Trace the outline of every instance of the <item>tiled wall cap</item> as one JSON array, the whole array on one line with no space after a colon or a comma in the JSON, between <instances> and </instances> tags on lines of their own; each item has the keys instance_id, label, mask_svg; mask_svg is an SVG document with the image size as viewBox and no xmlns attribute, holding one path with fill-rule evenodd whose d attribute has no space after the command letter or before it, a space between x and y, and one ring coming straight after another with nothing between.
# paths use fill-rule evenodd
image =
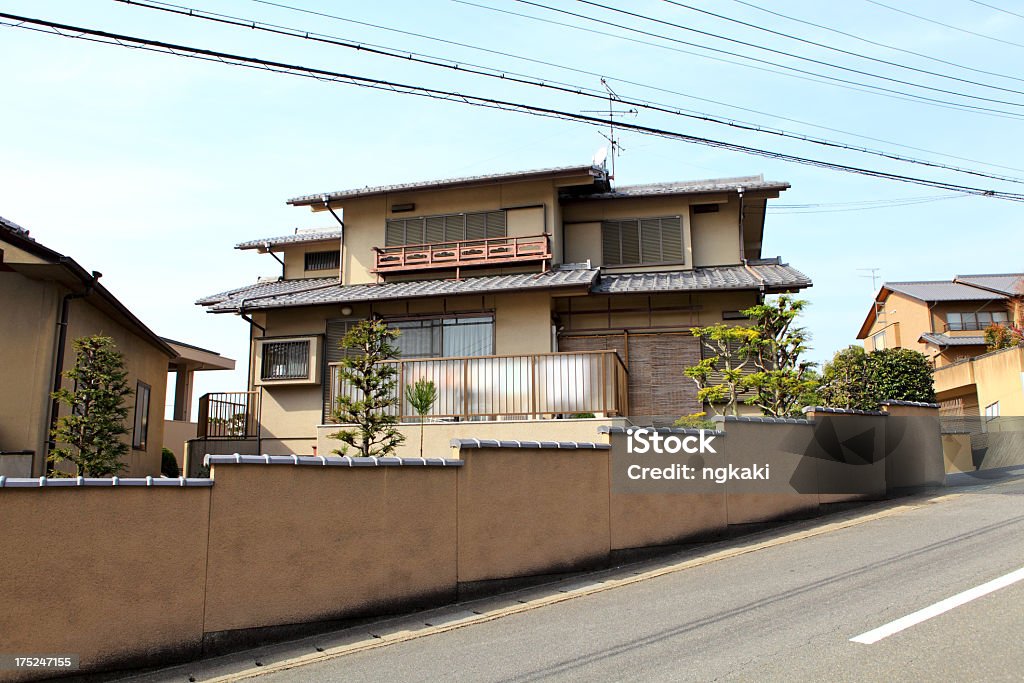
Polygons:
<instances>
[{"instance_id":1,"label":"tiled wall cap","mask_svg":"<svg viewBox=\"0 0 1024 683\"><path fill-rule=\"evenodd\" d=\"M217 455L207 454L204 459L204 465L246 464L308 466L361 467L410 466L416 467L433 466L462 466L462 461L457 459L437 458L403 458L395 456L379 457L323 456L308 456L288 455L284 456L266 455Z\"/></svg>"},{"instance_id":2,"label":"tiled wall cap","mask_svg":"<svg viewBox=\"0 0 1024 683\"><path fill-rule=\"evenodd\" d=\"M703 431L708 434L723 437L727 434L723 431L712 429L707 429L703 430L695 428L661 427L657 428L653 427L626 427L602 425L598 427L598 433L609 434L626 434L638 431L656 432L660 434L675 434L698 435Z\"/></svg>"},{"instance_id":3,"label":"tiled wall cap","mask_svg":"<svg viewBox=\"0 0 1024 683\"><path fill-rule=\"evenodd\" d=\"M83 477L69 478L49 478L44 476L36 478L16 478L0 476L0 488L64 488L87 487L111 487L115 486L134 487L210 487L214 485L213 480L208 478L166 478L162 477L130 478L113 477L109 478L87 478Z\"/></svg>"},{"instance_id":4,"label":"tiled wall cap","mask_svg":"<svg viewBox=\"0 0 1024 683\"><path fill-rule=\"evenodd\" d=\"M491 448L544 449L577 450L603 450L610 449L610 445L601 443L568 441L562 441L498 440L461 438L450 440L450 446L454 448L468 449Z\"/></svg>"},{"instance_id":5,"label":"tiled wall cap","mask_svg":"<svg viewBox=\"0 0 1024 683\"><path fill-rule=\"evenodd\" d=\"M810 420L797 418L781 418L753 416L724 416L724 422L729 423L734 422L751 423L774 424L810 424Z\"/></svg>"},{"instance_id":6,"label":"tiled wall cap","mask_svg":"<svg viewBox=\"0 0 1024 683\"><path fill-rule=\"evenodd\" d=\"M940 407L938 403L897 400L887 399L880 402L881 405L902 406L934 408L936 409Z\"/></svg>"},{"instance_id":7,"label":"tiled wall cap","mask_svg":"<svg viewBox=\"0 0 1024 683\"><path fill-rule=\"evenodd\" d=\"M888 413L881 411L868 411L862 410L827 407L815 406L809 406L802 409L803 414L811 412L826 414L842 414L859 415L882 416L887 416Z\"/></svg>"}]
</instances>

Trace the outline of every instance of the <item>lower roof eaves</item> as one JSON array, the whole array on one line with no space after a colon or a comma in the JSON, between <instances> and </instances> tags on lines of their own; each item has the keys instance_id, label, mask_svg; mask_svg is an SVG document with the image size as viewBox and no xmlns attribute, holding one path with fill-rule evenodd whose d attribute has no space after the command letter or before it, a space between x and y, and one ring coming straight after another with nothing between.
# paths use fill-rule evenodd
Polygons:
<instances>
[{"instance_id":1,"label":"lower roof eaves","mask_svg":"<svg viewBox=\"0 0 1024 683\"><path fill-rule=\"evenodd\" d=\"M811 280L801 272L785 264L765 264L705 267L686 271L668 271L637 273L602 273L598 268L557 269L541 273L524 273L471 277L459 280L437 279L374 284L340 285L335 277L258 283L202 298L196 304L209 307L210 312L217 313L365 302L571 288L584 288L594 294L615 294L753 290L770 293L795 291L812 286Z\"/></svg>"}]
</instances>

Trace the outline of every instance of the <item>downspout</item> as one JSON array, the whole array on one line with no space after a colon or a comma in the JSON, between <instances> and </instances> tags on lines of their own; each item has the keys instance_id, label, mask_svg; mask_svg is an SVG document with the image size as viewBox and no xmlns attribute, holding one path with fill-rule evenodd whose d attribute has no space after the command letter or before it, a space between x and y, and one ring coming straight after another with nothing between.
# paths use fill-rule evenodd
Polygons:
<instances>
[{"instance_id":1,"label":"downspout","mask_svg":"<svg viewBox=\"0 0 1024 683\"><path fill-rule=\"evenodd\" d=\"M344 249L344 237L345 227L344 223L331 206L328 200L327 195L323 195L322 198L324 205L341 227L341 235L339 247L339 285L343 284Z\"/></svg>"},{"instance_id":2,"label":"downspout","mask_svg":"<svg viewBox=\"0 0 1024 683\"><path fill-rule=\"evenodd\" d=\"M739 251L740 263L746 263L745 248L744 219L744 187L741 186L737 188L739 199Z\"/></svg>"},{"instance_id":3,"label":"downspout","mask_svg":"<svg viewBox=\"0 0 1024 683\"><path fill-rule=\"evenodd\" d=\"M239 304L237 311L239 316L250 325L250 342L248 352L248 367L247 390L251 391L254 384L254 369L252 364L253 354L253 341L252 328L257 327L265 336L266 328L258 324L249 316L245 314L244 310L246 299L243 297ZM262 430L261 415L256 418L257 434L256 433L257 442L257 452L261 452L261 436ZM263 387L260 386L259 393L260 407L262 412L263 392Z\"/></svg>"},{"instance_id":4,"label":"downspout","mask_svg":"<svg viewBox=\"0 0 1024 683\"><path fill-rule=\"evenodd\" d=\"M272 250L270 242L264 242L264 249L281 264L281 280L285 280L285 265L284 261L275 254Z\"/></svg>"},{"instance_id":5,"label":"downspout","mask_svg":"<svg viewBox=\"0 0 1024 683\"><path fill-rule=\"evenodd\" d=\"M61 389L64 355L66 350L67 332L69 322L70 302L74 299L87 297L92 291L94 286L103 275L99 271L93 271L89 280L84 282L86 288L80 292L68 292L62 299L60 318L57 324L56 355L53 370L52 391L55 393ZM47 439L46 455L48 456L56 446L56 441L53 436L53 431L56 427L59 409L59 401L55 398L51 398L51 402L48 422L50 429ZM44 466L44 471L49 471L48 460ZM61 264L66 263L67 259L62 257Z\"/></svg>"}]
</instances>

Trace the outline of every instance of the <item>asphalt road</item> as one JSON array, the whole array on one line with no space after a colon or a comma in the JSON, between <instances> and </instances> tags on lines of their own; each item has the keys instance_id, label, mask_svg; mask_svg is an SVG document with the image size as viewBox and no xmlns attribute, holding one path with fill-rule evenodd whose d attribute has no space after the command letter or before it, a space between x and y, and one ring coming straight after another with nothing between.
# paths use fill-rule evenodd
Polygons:
<instances>
[{"instance_id":1,"label":"asphalt road","mask_svg":"<svg viewBox=\"0 0 1024 683\"><path fill-rule=\"evenodd\" d=\"M304 681L530 681L540 680L637 681L744 680L828 681L1024 680L1024 580L1011 584L867 645L850 639L1024 567L1024 479L955 496L818 535L768 544L760 549L495 619L280 671L260 671L260 683ZM184 669L164 672L150 680L179 680ZM207 670L208 675L238 672L237 661L231 667Z\"/></svg>"}]
</instances>

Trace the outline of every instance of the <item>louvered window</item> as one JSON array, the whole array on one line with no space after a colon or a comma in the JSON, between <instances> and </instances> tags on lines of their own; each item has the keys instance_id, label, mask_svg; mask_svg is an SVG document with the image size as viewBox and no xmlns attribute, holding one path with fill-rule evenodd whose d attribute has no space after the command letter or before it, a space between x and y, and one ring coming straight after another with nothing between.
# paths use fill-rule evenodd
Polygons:
<instances>
[{"instance_id":1,"label":"louvered window","mask_svg":"<svg viewBox=\"0 0 1024 683\"><path fill-rule=\"evenodd\" d=\"M310 341L305 339L300 341L265 342L262 347L261 380L292 379L309 379L310 353Z\"/></svg>"},{"instance_id":2,"label":"louvered window","mask_svg":"<svg viewBox=\"0 0 1024 683\"><path fill-rule=\"evenodd\" d=\"M684 245L682 220L680 216L653 218L613 220L602 222L602 245L604 266L610 266L670 263L684 262Z\"/></svg>"},{"instance_id":3,"label":"louvered window","mask_svg":"<svg viewBox=\"0 0 1024 683\"><path fill-rule=\"evenodd\" d=\"M326 251L306 252L304 266L306 271L333 270L339 268L339 260L340 252L336 250Z\"/></svg>"},{"instance_id":4,"label":"louvered window","mask_svg":"<svg viewBox=\"0 0 1024 683\"><path fill-rule=\"evenodd\" d=\"M506 237L507 231L506 211L500 210L486 212L451 214L411 218L387 219L385 229L385 246L432 244L490 238Z\"/></svg>"}]
</instances>

